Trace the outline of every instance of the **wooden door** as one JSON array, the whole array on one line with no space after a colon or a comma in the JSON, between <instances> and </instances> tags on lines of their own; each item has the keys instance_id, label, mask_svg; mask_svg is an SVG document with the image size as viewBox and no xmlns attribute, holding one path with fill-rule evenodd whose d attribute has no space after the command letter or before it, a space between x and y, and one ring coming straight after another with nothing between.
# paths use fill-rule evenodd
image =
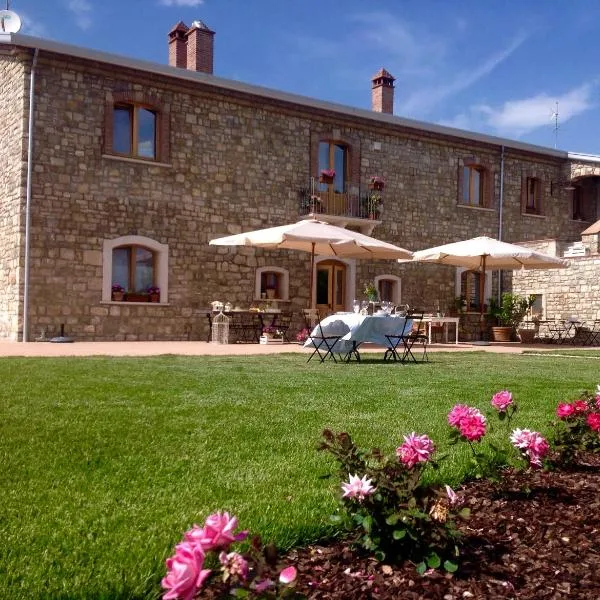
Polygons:
<instances>
[{"instance_id":1,"label":"wooden door","mask_svg":"<svg viewBox=\"0 0 600 600\"><path fill-rule=\"evenodd\" d=\"M335 261L324 261L317 264L316 281L316 307L321 315L334 312L345 311L346 279L346 266L342 263Z\"/></svg>"}]
</instances>

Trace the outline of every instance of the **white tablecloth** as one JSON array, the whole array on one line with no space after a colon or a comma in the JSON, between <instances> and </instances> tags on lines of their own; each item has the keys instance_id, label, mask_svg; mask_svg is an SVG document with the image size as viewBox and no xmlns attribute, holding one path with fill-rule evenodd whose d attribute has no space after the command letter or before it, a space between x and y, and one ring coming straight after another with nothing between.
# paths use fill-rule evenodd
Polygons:
<instances>
[{"instance_id":1,"label":"white tablecloth","mask_svg":"<svg viewBox=\"0 0 600 600\"><path fill-rule=\"evenodd\" d=\"M324 335L342 336L333 348L334 352L344 354L356 349L362 342L369 342L388 347L388 341L384 335L401 335L412 328L412 320L407 321L404 317L389 315L364 315L353 313L339 313L328 316L320 322ZM321 334L317 326L313 330L311 335L320 336ZM315 347L309 338L303 346L308 347Z\"/></svg>"}]
</instances>

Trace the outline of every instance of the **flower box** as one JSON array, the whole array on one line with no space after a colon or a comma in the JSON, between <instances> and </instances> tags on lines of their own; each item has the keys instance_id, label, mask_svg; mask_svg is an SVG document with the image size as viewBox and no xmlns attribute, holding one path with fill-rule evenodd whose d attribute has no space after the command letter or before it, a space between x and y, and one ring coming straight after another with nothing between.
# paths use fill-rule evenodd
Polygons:
<instances>
[{"instance_id":1,"label":"flower box","mask_svg":"<svg viewBox=\"0 0 600 600\"><path fill-rule=\"evenodd\" d=\"M127 292L125 295L125 301L130 302L145 302L145 303L149 302L149 295L146 293L139 293Z\"/></svg>"},{"instance_id":2,"label":"flower box","mask_svg":"<svg viewBox=\"0 0 600 600\"><path fill-rule=\"evenodd\" d=\"M283 337L274 337L271 335L267 334L263 334L259 339L259 343L262 344L283 344Z\"/></svg>"}]
</instances>

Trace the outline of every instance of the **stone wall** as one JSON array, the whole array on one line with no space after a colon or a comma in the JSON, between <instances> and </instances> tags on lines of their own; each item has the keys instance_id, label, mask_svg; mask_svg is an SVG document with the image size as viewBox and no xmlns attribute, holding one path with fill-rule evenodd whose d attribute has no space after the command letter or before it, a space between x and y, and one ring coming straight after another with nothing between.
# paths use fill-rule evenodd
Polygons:
<instances>
[{"instance_id":1,"label":"stone wall","mask_svg":"<svg viewBox=\"0 0 600 600\"><path fill-rule=\"evenodd\" d=\"M531 294L542 294L544 298L545 319L565 319L574 315L585 322L600 319L600 254L596 253L585 256L565 258L569 265L566 269L539 270L525 271L513 271L512 286L514 292L522 295ZM529 244L535 250L558 256L562 256L567 245L550 240L544 240Z\"/></svg>"},{"instance_id":2,"label":"stone wall","mask_svg":"<svg viewBox=\"0 0 600 600\"><path fill-rule=\"evenodd\" d=\"M26 118L24 107L27 93L26 86L26 61L28 57L8 50L0 50L0 113L2 117L2 126L0 130L0 161L2 165L0 172L0 338L17 339L20 326L21 299L19 293L22 282L21 268L23 259L20 239L24 229L25 172Z\"/></svg>"},{"instance_id":3,"label":"stone wall","mask_svg":"<svg viewBox=\"0 0 600 600\"><path fill-rule=\"evenodd\" d=\"M360 153L360 180L364 185L372 174L385 178L383 222L372 235L413 250L483 234L498 237L501 148L335 113L222 90L208 84L145 74L140 72L42 53L39 64L32 212L31 339L44 328L50 336L65 322L67 333L78 339L204 339L207 333L203 310L214 298L246 306L253 298L256 267L274 265L290 270L290 307L297 313L308 304L309 254L208 246L209 239L233 233L297 221L299 192L309 181L311 135L355 140L352 151ZM575 237L585 225L569 222L566 196L550 197L550 181L557 178L563 162L548 156L507 151L505 157L503 238L508 241L565 235ZM119 304L102 301L102 242L126 235L142 235L169 246L169 304ZM116 91L150 94L170 108L170 157L167 165L113 157L104 152L104 125L107 95ZM451 306L455 295L455 269L429 265L402 265L392 261L358 262L356 285L357 295L376 274L388 273L402 276L403 302L433 310L437 302ZM494 170L494 205L486 210L457 205L457 175L463 162L474 157ZM545 217L521 215L521 177L533 169L545 183Z\"/></svg>"}]
</instances>

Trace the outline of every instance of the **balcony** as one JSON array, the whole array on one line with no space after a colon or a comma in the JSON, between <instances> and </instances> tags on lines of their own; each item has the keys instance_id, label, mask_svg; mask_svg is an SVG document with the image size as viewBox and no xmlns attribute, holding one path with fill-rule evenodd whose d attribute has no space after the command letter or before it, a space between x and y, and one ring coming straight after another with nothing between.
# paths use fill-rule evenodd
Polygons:
<instances>
[{"instance_id":1,"label":"balcony","mask_svg":"<svg viewBox=\"0 0 600 600\"><path fill-rule=\"evenodd\" d=\"M299 215L304 216L312 216L339 226L353 225L364 226L368 220L371 229L380 222L383 208L383 192L379 190L361 190L357 185L345 184L343 190L336 189L334 185L322 183L316 178L310 178L308 187L299 191Z\"/></svg>"}]
</instances>

